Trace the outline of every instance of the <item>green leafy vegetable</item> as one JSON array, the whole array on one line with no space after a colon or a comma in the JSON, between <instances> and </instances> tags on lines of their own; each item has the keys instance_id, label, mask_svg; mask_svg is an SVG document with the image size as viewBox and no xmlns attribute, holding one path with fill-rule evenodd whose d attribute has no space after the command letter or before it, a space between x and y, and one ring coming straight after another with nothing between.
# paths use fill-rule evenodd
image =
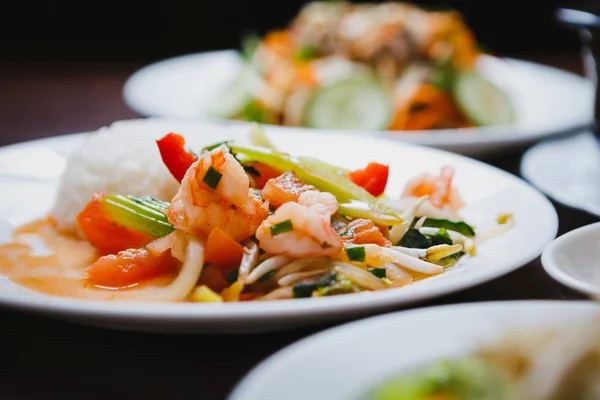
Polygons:
<instances>
[{"instance_id":1,"label":"green leafy vegetable","mask_svg":"<svg viewBox=\"0 0 600 400\"><path fill-rule=\"evenodd\" d=\"M118 195L107 195L100 200L103 209L112 220L118 224L126 227L138 232L157 238L165 236L174 231L175 229L169 222L164 212L171 204L151 197L142 197Z\"/></svg>"},{"instance_id":2,"label":"green leafy vegetable","mask_svg":"<svg viewBox=\"0 0 600 400\"><path fill-rule=\"evenodd\" d=\"M331 272L324 275L319 279L315 281L304 282L296 283L293 288L293 293L295 298L300 298L311 297L314 291L315 291L322 287L326 287L331 285L336 282L336 272Z\"/></svg>"},{"instance_id":3,"label":"green leafy vegetable","mask_svg":"<svg viewBox=\"0 0 600 400\"><path fill-rule=\"evenodd\" d=\"M207 171L204 177L203 178L203 182L211 188L215 190L222 177L221 173L211 166L210 166Z\"/></svg>"},{"instance_id":4,"label":"green leafy vegetable","mask_svg":"<svg viewBox=\"0 0 600 400\"><path fill-rule=\"evenodd\" d=\"M346 247L345 250L349 260L352 261L364 262L366 258L366 254L365 247L363 246L354 246L350 247Z\"/></svg>"},{"instance_id":5,"label":"green leafy vegetable","mask_svg":"<svg viewBox=\"0 0 600 400\"><path fill-rule=\"evenodd\" d=\"M491 400L509 400L515 398L509 383L495 367L484 361L474 357L469 357L458 360L443 360L421 370L412 373L404 374L400 378L388 381L375 390L368 398L374 400L424 400L432 398L436 395L444 395L448 398L466 400L486 399Z\"/></svg>"},{"instance_id":6,"label":"green leafy vegetable","mask_svg":"<svg viewBox=\"0 0 600 400\"><path fill-rule=\"evenodd\" d=\"M462 234L468 237L474 237L475 233L474 228L465 222L461 221L457 222L450 221L445 219L426 218L423 226L428 227L444 228L447 230L451 230ZM418 216L415 220L419 220Z\"/></svg>"},{"instance_id":7,"label":"green leafy vegetable","mask_svg":"<svg viewBox=\"0 0 600 400\"><path fill-rule=\"evenodd\" d=\"M387 277L386 274L386 268L367 268L368 271L375 276L382 279Z\"/></svg>"},{"instance_id":8,"label":"green leafy vegetable","mask_svg":"<svg viewBox=\"0 0 600 400\"><path fill-rule=\"evenodd\" d=\"M399 243L400 246L410 248L426 249L433 246L445 244L448 245L452 245L453 243L447 232L445 230L438 233L434 235L425 235L421 233L416 229L413 228L408 230L406 234L402 238Z\"/></svg>"},{"instance_id":9,"label":"green leafy vegetable","mask_svg":"<svg viewBox=\"0 0 600 400\"><path fill-rule=\"evenodd\" d=\"M291 231L293 230L293 226L291 220L286 220L270 227L270 232L273 237L285 232Z\"/></svg>"}]
</instances>

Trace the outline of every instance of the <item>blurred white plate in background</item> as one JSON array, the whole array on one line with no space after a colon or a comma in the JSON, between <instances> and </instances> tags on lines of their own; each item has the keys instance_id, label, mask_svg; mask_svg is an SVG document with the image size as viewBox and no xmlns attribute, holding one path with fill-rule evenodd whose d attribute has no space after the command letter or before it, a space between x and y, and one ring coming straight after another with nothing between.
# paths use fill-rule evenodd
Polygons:
<instances>
[{"instance_id":1,"label":"blurred white plate in background","mask_svg":"<svg viewBox=\"0 0 600 400\"><path fill-rule=\"evenodd\" d=\"M534 146L524 153L521 163L521 173L523 177L555 200L567 206L580 209L600 217L600 146L591 132L587 131L572 136L545 141Z\"/></svg>"},{"instance_id":2,"label":"blurred white plate in background","mask_svg":"<svg viewBox=\"0 0 600 400\"><path fill-rule=\"evenodd\" d=\"M501 59L483 56L477 68L489 79L502 86L509 94L515 106L518 122L513 125L490 127L411 132L405 131L348 131L360 135L380 135L413 143L431 146L469 155L483 155L525 144L553 135L589 125L593 115L593 86L590 81L571 73L539 64L512 59ZM145 116L175 117L189 119L209 119L204 111L213 98L236 76L243 63L235 50L224 50L175 57L146 66L132 75L125 84L124 97L127 104L136 111ZM298 131L315 130L308 128L290 128L280 127L282 131Z\"/></svg>"},{"instance_id":3,"label":"blurred white plate in background","mask_svg":"<svg viewBox=\"0 0 600 400\"><path fill-rule=\"evenodd\" d=\"M530 301L508 301L441 306L379 316L340 326L311 336L283 349L254 368L233 391L228 400L297 400L312 399L355 400L364 399L368 393L384 380L401 376L402 372L412 371L440 359L464 356L486 346L497 344L508 335L548 330L560 332L564 326L586 322L599 313L600 307L592 302Z\"/></svg>"}]
</instances>

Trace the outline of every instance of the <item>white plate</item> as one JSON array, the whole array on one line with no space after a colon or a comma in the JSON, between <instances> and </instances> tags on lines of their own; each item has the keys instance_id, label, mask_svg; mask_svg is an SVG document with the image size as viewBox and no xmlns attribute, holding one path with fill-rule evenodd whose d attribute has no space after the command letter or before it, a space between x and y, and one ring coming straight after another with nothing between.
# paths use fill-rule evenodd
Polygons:
<instances>
[{"instance_id":1,"label":"white plate","mask_svg":"<svg viewBox=\"0 0 600 400\"><path fill-rule=\"evenodd\" d=\"M351 132L360 135L384 135L408 142L441 148L468 155L480 155L522 145L551 135L589 125L593 115L593 85L588 81L571 73L534 63L510 59L503 60L490 57L482 57L479 68L485 75L506 89L515 105L518 121L515 125L493 127L411 132L369 131L365 132L355 131ZM203 111L216 95L237 73L241 65L241 61L236 51L226 50L181 56L152 64L133 74L125 84L124 97L127 104L142 115L200 119L208 118ZM292 128L280 128L284 131L298 129ZM301 127L300 131L310 130Z\"/></svg>"},{"instance_id":2,"label":"white plate","mask_svg":"<svg viewBox=\"0 0 600 400\"><path fill-rule=\"evenodd\" d=\"M516 227L507 233L481 245L477 256L463 262L443 274L399 289L334 297L251 303L203 304L179 303L163 304L103 302L46 296L31 292L0 278L0 304L62 317L85 323L121 329L178 332L241 332L283 329L370 314L449 293L487 281L516 269L538 256L545 245L555 237L557 230L557 215L551 204L544 196L517 177L477 161L442 151L374 138L333 134L325 135L309 132L300 134L276 135L267 127L267 133L278 147L296 154L311 155L348 168L361 167L373 160L390 164L389 194L397 196L408 179L421 172L439 173L441 166L448 164L456 168L456 183L467 205L464 209L464 217L475 225L492 220L500 213L514 212ZM57 183L57 176L64 163L64 157L81 142L82 135L71 135L7 147L0 150L0 160L23 160L17 167L9 162L0 162L0 212L0 239L8 237L12 225L19 224L43 215L51 206ZM217 129L219 136L215 138L215 128L192 122L162 121L165 131L175 131L185 134L195 146L231 138L246 138L247 129L243 126L230 126ZM139 121L140 129L156 131L157 121Z\"/></svg>"},{"instance_id":3,"label":"white plate","mask_svg":"<svg viewBox=\"0 0 600 400\"><path fill-rule=\"evenodd\" d=\"M571 231L554 240L544 251L542 257L542 264L548 274L561 283L571 288L593 296L600 296L600 223L595 223Z\"/></svg>"},{"instance_id":4,"label":"white plate","mask_svg":"<svg viewBox=\"0 0 600 400\"><path fill-rule=\"evenodd\" d=\"M383 380L397 376L404 371L422 367L435 360L462 356L499 341L512 332L558 329L572 323L584 323L600 310L594 302L515 301L466 304L435 307L385 315L366 319L327 330L302 340L280 351L253 369L231 393L229 400L298 400L303 399L357 400Z\"/></svg>"},{"instance_id":5,"label":"white plate","mask_svg":"<svg viewBox=\"0 0 600 400\"><path fill-rule=\"evenodd\" d=\"M591 132L583 132L576 135L547 141L538 144L529 149L524 155L521 162L521 175L548 195L559 202L571 207L581 209L600 217L600 146Z\"/></svg>"}]
</instances>

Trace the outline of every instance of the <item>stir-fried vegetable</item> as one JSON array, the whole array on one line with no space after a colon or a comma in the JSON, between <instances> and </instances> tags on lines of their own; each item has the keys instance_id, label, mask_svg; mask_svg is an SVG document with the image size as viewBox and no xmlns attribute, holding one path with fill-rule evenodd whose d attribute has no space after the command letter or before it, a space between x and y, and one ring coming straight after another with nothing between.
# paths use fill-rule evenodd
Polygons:
<instances>
[{"instance_id":1,"label":"stir-fried vegetable","mask_svg":"<svg viewBox=\"0 0 600 400\"><path fill-rule=\"evenodd\" d=\"M288 171L293 171L297 177L307 184L312 185L322 191L332 193L340 203L339 212L352 217L367 218L383 225L393 225L402 223L401 218L387 206L378 202L377 198L361 187L346 177L348 171L309 157L293 157L286 153L273 151L269 149L251 146L247 146L231 142L228 146L237 154L242 154L252 161L257 161L283 172Z\"/></svg>"},{"instance_id":2,"label":"stir-fried vegetable","mask_svg":"<svg viewBox=\"0 0 600 400\"><path fill-rule=\"evenodd\" d=\"M101 257L94 263L86 269L88 276L88 280L92 285L118 288L133 285L158 276L173 270L177 264L177 260L172 257L169 252L156 256L144 249L129 249L117 253L108 255Z\"/></svg>"},{"instance_id":3,"label":"stir-fried vegetable","mask_svg":"<svg viewBox=\"0 0 600 400\"><path fill-rule=\"evenodd\" d=\"M163 161L175 179L181 182L186 172L196 159L196 156L185 148L185 140L182 136L175 133L171 133L156 141Z\"/></svg>"},{"instance_id":4,"label":"stir-fried vegetable","mask_svg":"<svg viewBox=\"0 0 600 400\"><path fill-rule=\"evenodd\" d=\"M238 266L243 256L243 247L237 242L218 227L215 227L209 235L206 242L205 255L206 262L216 266L225 267Z\"/></svg>"},{"instance_id":5,"label":"stir-fried vegetable","mask_svg":"<svg viewBox=\"0 0 600 400\"><path fill-rule=\"evenodd\" d=\"M441 361L422 370L406 374L400 378L389 381L383 384L366 398L370 400L430 400L434 399L463 400L507 400L512 399L508 380L492 365L476 358L466 358L453 361Z\"/></svg>"},{"instance_id":6,"label":"stir-fried vegetable","mask_svg":"<svg viewBox=\"0 0 600 400\"><path fill-rule=\"evenodd\" d=\"M170 205L169 203L150 197L126 196L122 195L108 195L100 198L101 207L108 216L116 223L141 233L157 238L165 236L172 232L174 228L169 222L164 212Z\"/></svg>"},{"instance_id":7,"label":"stir-fried vegetable","mask_svg":"<svg viewBox=\"0 0 600 400\"><path fill-rule=\"evenodd\" d=\"M152 241L153 237L145 232L141 232L114 220L112 214L104 206L103 200L106 196L102 193L95 193L90 201L77 217L77 223L80 229L92 245L102 254L115 254L124 249L142 247Z\"/></svg>"},{"instance_id":8,"label":"stir-fried vegetable","mask_svg":"<svg viewBox=\"0 0 600 400\"><path fill-rule=\"evenodd\" d=\"M374 162L370 162L364 169L361 169L348 173L348 178L354 183L368 191L371 195L376 196L383 194L387 183L389 172L389 166Z\"/></svg>"}]
</instances>

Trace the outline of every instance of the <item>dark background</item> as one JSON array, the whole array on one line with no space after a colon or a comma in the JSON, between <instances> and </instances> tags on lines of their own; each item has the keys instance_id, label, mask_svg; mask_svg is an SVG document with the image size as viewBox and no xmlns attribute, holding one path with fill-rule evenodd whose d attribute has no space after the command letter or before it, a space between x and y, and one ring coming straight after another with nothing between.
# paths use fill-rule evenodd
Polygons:
<instances>
[{"instance_id":1,"label":"dark background","mask_svg":"<svg viewBox=\"0 0 600 400\"><path fill-rule=\"evenodd\" d=\"M2 59L14 61L72 61L147 62L184 53L235 47L243 31L252 30L263 33L272 28L284 26L305 2L297 0L257 0L139 1L115 0L93 1L54 1L41 2L19 1L11 6L12 12L3 12ZM462 12L470 26L475 30L481 43L496 53L510 55L571 50L579 45L576 35L557 26L553 16L555 8L565 2L554 0L505 0L501 1L470 0L466 1L417 1L421 5L453 8Z\"/></svg>"}]
</instances>

